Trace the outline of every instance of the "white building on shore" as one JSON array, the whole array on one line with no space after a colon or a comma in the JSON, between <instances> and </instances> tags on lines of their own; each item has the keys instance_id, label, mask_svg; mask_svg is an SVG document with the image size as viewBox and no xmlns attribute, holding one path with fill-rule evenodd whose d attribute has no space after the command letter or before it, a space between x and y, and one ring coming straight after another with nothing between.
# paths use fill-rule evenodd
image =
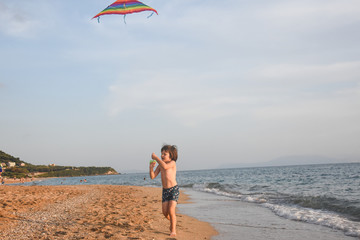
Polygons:
<instances>
[{"instance_id":1,"label":"white building on shore","mask_svg":"<svg viewBox=\"0 0 360 240\"><path fill-rule=\"evenodd\" d=\"M15 167L16 165L16 163L14 162L7 162L7 166L10 167Z\"/></svg>"}]
</instances>

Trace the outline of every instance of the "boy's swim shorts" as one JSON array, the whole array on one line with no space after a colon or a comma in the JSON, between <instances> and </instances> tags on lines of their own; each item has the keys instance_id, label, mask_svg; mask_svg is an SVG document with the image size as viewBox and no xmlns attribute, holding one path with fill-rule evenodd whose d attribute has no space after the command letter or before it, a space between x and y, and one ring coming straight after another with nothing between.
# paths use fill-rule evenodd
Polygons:
<instances>
[{"instance_id":1,"label":"boy's swim shorts","mask_svg":"<svg viewBox=\"0 0 360 240\"><path fill-rule=\"evenodd\" d=\"M177 184L176 186L166 189L163 188L162 197L162 202L170 201L172 200L177 202L179 197L179 188Z\"/></svg>"}]
</instances>

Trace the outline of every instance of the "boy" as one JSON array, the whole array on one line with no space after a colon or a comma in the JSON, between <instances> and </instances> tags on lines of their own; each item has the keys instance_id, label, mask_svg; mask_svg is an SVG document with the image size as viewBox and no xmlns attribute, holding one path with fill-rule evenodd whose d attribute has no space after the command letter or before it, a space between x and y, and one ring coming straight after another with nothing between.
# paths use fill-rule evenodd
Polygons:
<instances>
[{"instance_id":1,"label":"boy","mask_svg":"<svg viewBox=\"0 0 360 240\"><path fill-rule=\"evenodd\" d=\"M170 236L175 238L176 234L176 217L175 210L179 196L179 188L176 181L176 161L178 157L177 151L177 147L174 145L164 145L161 150L161 159L152 152L152 158L155 162L150 163L150 178L152 179L156 178L159 173L161 173L161 179L163 188L162 197L162 212L166 218L170 221ZM155 170L154 169L156 162L159 164Z\"/></svg>"}]
</instances>

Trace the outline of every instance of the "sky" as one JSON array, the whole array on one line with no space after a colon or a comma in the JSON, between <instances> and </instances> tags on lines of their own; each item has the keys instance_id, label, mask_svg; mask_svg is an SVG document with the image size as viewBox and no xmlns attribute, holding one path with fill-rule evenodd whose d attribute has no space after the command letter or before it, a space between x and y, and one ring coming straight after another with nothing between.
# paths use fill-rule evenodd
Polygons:
<instances>
[{"instance_id":1,"label":"sky","mask_svg":"<svg viewBox=\"0 0 360 240\"><path fill-rule=\"evenodd\" d=\"M159 155L163 144L176 144L179 151L178 170L208 169L230 164L266 162L279 157L312 155L360 161L360 2L356 0L320 0L316 1L272 0L245 1L241 0L207 1L191 0L148 0L143 2L159 12L149 18L150 11L126 15L126 25L121 15L102 16L99 21L90 19L113 1L97 0L51 0L0 0L0 150L33 164L50 164L80 166L110 166L121 172L136 170L147 171L152 151Z\"/></svg>"}]
</instances>

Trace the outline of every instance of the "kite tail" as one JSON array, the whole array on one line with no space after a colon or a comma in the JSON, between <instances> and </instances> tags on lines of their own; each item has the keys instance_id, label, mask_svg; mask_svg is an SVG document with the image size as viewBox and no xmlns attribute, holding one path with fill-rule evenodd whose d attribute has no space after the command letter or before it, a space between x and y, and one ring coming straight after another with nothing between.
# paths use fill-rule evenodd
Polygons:
<instances>
[{"instance_id":1,"label":"kite tail","mask_svg":"<svg viewBox=\"0 0 360 240\"><path fill-rule=\"evenodd\" d=\"M150 18L154 13L153 11L147 18Z\"/></svg>"},{"instance_id":2,"label":"kite tail","mask_svg":"<svg viewBox=\"0 0 360 240\"><path fill-rule=\"evenodd\" d=\"M100 21L100 16L97 18L98 22L99 23L100 23L99 19Z\"/></svg>"},{"instance_id":3,"label":"kite tail","mask_svg":"<svg viewBox=\"0 0 360 240\"><path fill-rule=\"evenodd\" d=\"M126 19L125 21L126 14L124 14L124 22L126 25ZM126 9L126 5L127 4L123 3L123 8Z\"/></svg>"}]
</instances>

